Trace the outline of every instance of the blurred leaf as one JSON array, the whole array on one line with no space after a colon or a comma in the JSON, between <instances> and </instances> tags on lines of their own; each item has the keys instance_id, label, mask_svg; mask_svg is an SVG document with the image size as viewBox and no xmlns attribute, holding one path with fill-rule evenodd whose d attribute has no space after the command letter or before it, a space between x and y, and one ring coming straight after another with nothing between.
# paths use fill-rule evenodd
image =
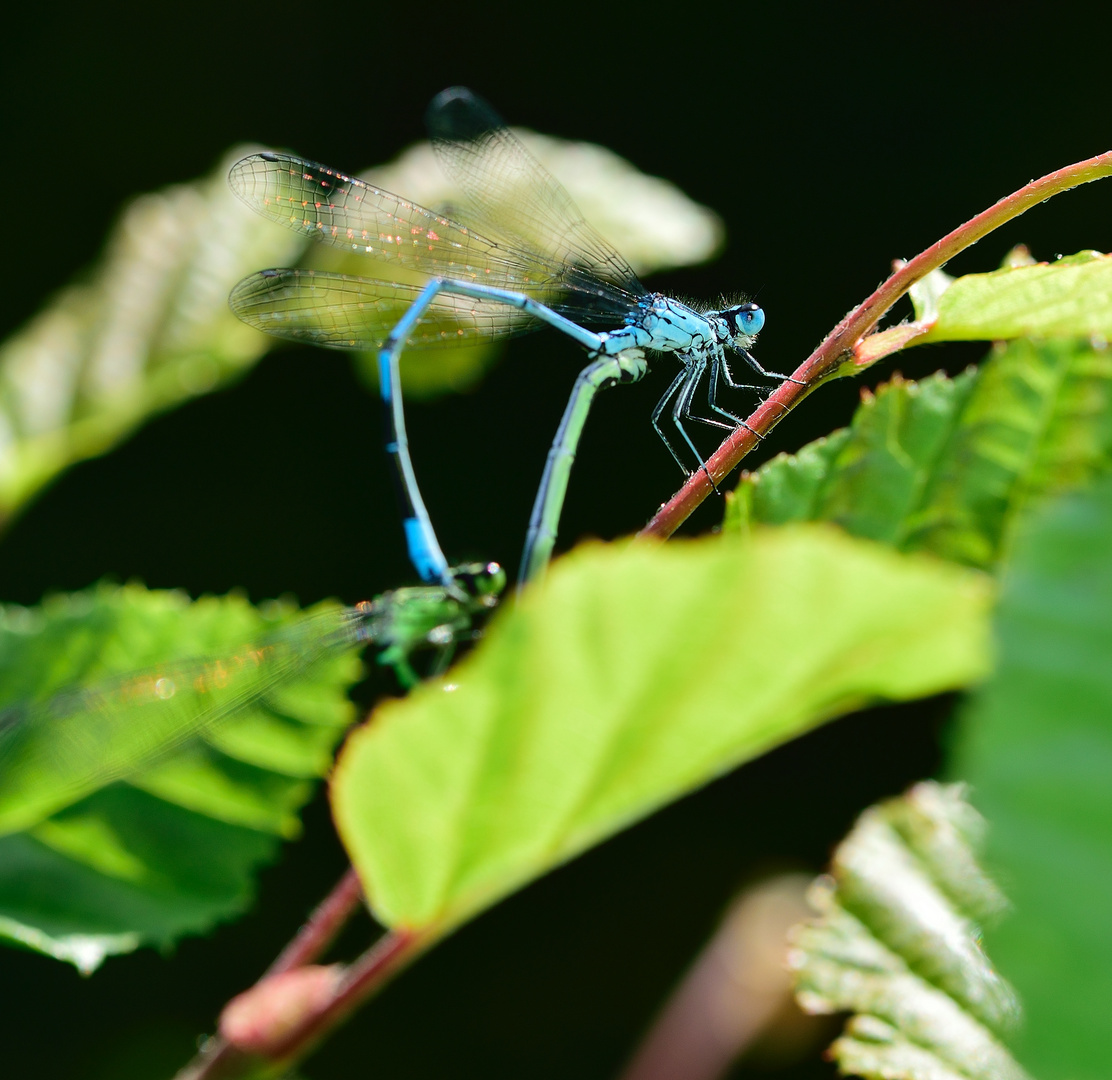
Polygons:
<instances>
[{"instance_id":1,"label":"blurred leaf","mask_svg":"<svg viewBox=\"0 0 1112 1080\"><path fill-rule=\"evenodd\" d=\"M175 657L246 655L243 642L283 643L315 617L301 616L287 629L291 606L275 604L265 616L240 597L205 598L192 603L181 593L148 591L133 585L50 598L40 609L0 609L0 739L0 833L0 892L0 934L91 970L108 954L147 944L163 946L241 911L251 899L251 878L259 865L274 858L280 841L299 832L297 813L331 763L332 751L353 715L345 693L362 668L354 654L332 655L292 670L292 684L263 695L258 672L226 662L214 680L212 663L170 662ZM152 740L169 736L157 726L157 703L145 693L157 676L177 682L185 710L196 703L189 695L203 673L205 695L234 711L234 720L202 739L169 743L173 756L161 761L152 752ZM123 682L110 677L132 670Z\"/></svg>"},{"instance_id":2,"label":"blurred leaf","mask_svg":"<svg viewBox=\"0 0 1112 1080\"><path fill-rule=\"evenodd\" d=\"M485 343L437 349L407 349L400 367L403 394L408 403L432 399L447 393L463 393L473 390L500 359L504 343ZM376 355L365 350L353 354L359 379L377 395L380 387Z\"/></svg>"},{"instance_id":3,"label":"blurred leaf","mask_svg":"<svg viewBox=\"0 0 1112 1080\"><path fill-rule=\"evenodd\" d=\"M752 524L820 520L833 521L855 535L885 542L905 551L926 551L976 567L991 568L1006 551L1020 511L1107 468L1112 454L1112 409L1108 408L1112 378L1112 350L1074 342L1020 342L994 349L986 363L953 379L941 374L913 383L897 377L873 394L866 391L850 427L814 442L795 455L781 455L742 479L727 505L725 527L740 531Z\"/></svg>"},{"instance_id":4,"label":"blurred leaf","mask_svg":"<svg viewBox=\"0 0 1112 1080\"><path fill-rule=\"evenodd\" d=\"M976 802L992 823L986 859L1006 883L1017 913L991 935L992 952L1023 998L1028 1021L1016 1040L1023 1062L1040 1077L1088 1080L1107 1076L1112 1046L1108 1013L1112 987L1112 662L1112 482L1105 478L1096 487L1045 509L1022 530L1004 580L996 622L999 658L995 675L971 703L962 719L952 772L971 781Z\"/></svg>"},{"instance_id":5,"label":"blurred leaf","mask_svg":"<svg viewBox=\"0 0 1112 1080\"><path fill-rule=\"evenodd\" d=\"M331 786L335 818L377 916L387 924L445 930L551 868L708 780L834 716L877 699L908 699L967 684L985 672L986 580L935 560L901 556L821 527L758 532L747 542L712 539L667 545L587 546L560 561L542 587L530 590L494 621L479 649L452 672L451 683L425 684L403 702L386 703L347 743Z\"/></svg>"},{"instance_id":6,"label":"blurred leaf","mask_svg":"<svg viewBox=\"0 0 1112 1080\"><path fill-rule=\"evenodd\" d=\"M231 286L252 269L297 259L305 241L246 213L228 189L225 178L230 164L252 148L242 147L230 153L206 179L137 198L127 206L108 239L105 254L84 283L68 286L0 349L0 523L9 518L61 471L75 462L107 451L152 415L217 388L246 371L272 344L266 337L240 323L228 310L226 299Z\"/></svg>"},{"instance_id":7,"label":"blurred leaf","mask_svg":"<svg viewBox=\"0 0 1112 1080\"><path fill-rule=\"evenodd\" d=\"M797 971L797 997L807 1012L852 1012L846 1031L830 1048L842 1073L881 1080L1019 1080L1026 1075L995 1036L1013 1026L1019 1011L1012 989L997 975L979 945L979 924L1004 909L1003 897L977 864L984 823L963 799L962 787L922 783L905 796L866 810L834 854L830 875L814 884L809 898L821 917L796 929L790 963Z\"/></svg>"},{"instance_id":8,"label":"blurred leaf","mask_svg":"<svg viewBox=\"0 0 1112 1080\"><path fill-rule=\"evenodd\" d=\"M914 308L917 324L932 324L937 320L939 305L942 297L956 279L941 269L935 269L910 287L908 294Z\"/></svg>"}]
</instances>

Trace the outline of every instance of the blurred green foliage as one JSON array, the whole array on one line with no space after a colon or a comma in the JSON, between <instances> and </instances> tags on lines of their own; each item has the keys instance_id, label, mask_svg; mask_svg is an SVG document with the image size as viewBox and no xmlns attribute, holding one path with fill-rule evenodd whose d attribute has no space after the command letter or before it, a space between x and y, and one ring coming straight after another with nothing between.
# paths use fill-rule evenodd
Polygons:
<instances>
[{"instance_id":1,"label":"blurred green foliage","mask_svg":"<svg viewBox=\"0 0 1112 1080\"><path fill-rule=\"evenodd\" d=\"M1046 508L1026 522L1017 537L1013 559L1004 574L996 624L998 659L993 677L963 711L951 772L972 783L974 800L991 822L986 859L1007 887L1015 912L987 937L1002 972L1016 984L1028 1017L1016 1040L1023 1062L1043 1080L1091 1080L1107 1075L1110 1047L1107 1007L1112 998L1112 921L1108 918L1112 884L1112 485L1107 478Z\"/></svg>"},{"instance_id":2,"label":"blurred green foliage","mask_svg":"<svg viewBox=\"0 0 1112 1080\"><path fill-rule=\"evenodd\" d=\"M258 695L256 683L274 671L234 664L251 653L244 642L282 646L310 614L291 623L292 605L271 605L266 615L238 596L190 599L182 593L103 585L83 593L51 597L37 609L7 607L0 615L0 721L0 935L92 970L108 954L150 944L162 947L241 912L251 899L253 876L300 827L298 812L330 765L333 749L355 712L343 696L362 670L354 654L320 657L277 693ZM202 707L233 714L235 723L203 740L195 737ZM158 679L177 684L180 708L150 692ZM202 679L203 694L191 693L191 684ZM297 653L277 661L299 664ZM220 656L218 664L193 659Z\"/></svg>"}]
</instances>

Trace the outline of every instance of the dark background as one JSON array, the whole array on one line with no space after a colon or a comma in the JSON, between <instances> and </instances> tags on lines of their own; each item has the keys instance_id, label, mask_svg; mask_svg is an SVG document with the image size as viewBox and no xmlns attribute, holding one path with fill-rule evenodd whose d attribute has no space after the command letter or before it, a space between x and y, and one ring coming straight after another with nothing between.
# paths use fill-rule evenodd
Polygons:
<instances>
[{"instance_id":1,"label":"dark background","mask_svg":"<svg viewBox=\"0 0 1112 1080\"><path fill-rule=\"evenodd\" d=\"M838 318L882 280L893 257L907 257L1030 178L1110 148L1108 17L1087 6L893 5L550 6L201 3L187 5L27 6L5 16L0 72L5 116L5 335L98 255L105 232L129 196L206 173L231 144L254 139L350 170L388 159L421 136L422 110L435 91L462 82L489 98L513 124L606 145L724 214L729 247L715 264L651 278L652 288L700 298L737 290L755 294L769 316L757 355L767 367L791 371ZM738 771L510 899L425 958L306 1065L305 1075L611 1077L739 885L778 866L817 870L861 808L943 767L948 699L849 717ZM341 355L292 349L271 357L239 385L156 420L108 457L73 468L12 527L0 552L0 598L26 603L109 576L200 593L243 587L254 600L291 592L307 603L332 594L351 602L410 579L381 453L377 409ZM13 1076L164 1077L186 1059L227 998L253 980L344 867L321 800L309 810L307 836L262 878L257 907L246 920L162 957L149 952L111 961L92 980L30 953L0 952L2 1058ZM544 455L581 356L555 334L515 345L478 391L410 409L410 434L426 498L449 556L496 558L514 567ZM659 375L601 398L584 438L561 530L562 542L633 532L678 485L677 471L647 422L665 382ZM1040 258L1112 245L1112 188L1098 184L1051 201L958 259L950 270L990 269L1020 239ZM861 387L848 381L825 388L779 427L757 459L796 448L848 421ZM976 362L982 348L917 349L896 362L909 377ZM689 525L698 532L718 522L722 505L713 499ZM831 1067L812 1058L789 1075L829 1075ZM868 374L869 386L891 375L892 363Z\"/></svg>"}]
</instances>

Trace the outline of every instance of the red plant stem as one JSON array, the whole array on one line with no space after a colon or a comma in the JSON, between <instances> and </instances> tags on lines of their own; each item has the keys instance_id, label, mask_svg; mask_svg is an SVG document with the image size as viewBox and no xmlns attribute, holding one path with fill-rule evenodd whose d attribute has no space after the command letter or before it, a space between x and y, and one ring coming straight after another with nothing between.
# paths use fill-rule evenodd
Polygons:
<instances>
[{"instance_id":1,"label":"red plant stem","mask_svg":"<svg viewBox=\"0 0 1112 1080\"><path fill-rule=\"evenodd\" d=\"M384 935L348 968L343 979L330 999L322 1008L305 1019L273 1055L287 1066L304 1057L324 1036L341 1023L400 969L413 960L430 942L433 935L395 929Z\"/></svg>"},{"instance_id":2,"label":"red plant stem","mask_svg":"<svg viewBox=\"0 0 1112 1080\"><path fill-rule=\"evenodd\" d=\"M354 868L350 868L316 908L291 941L269 967L260 980L309 964L322 955L362 903L362 887ZM197 1057L178 1074L179 1080L194 1080L241 1075L250 1060L220 1037L209 1040Z\"/></svg>"},{"instance_id":3,"label":"red plant stem","mask_svg":"<svg viewBox=\"0 0 1112 1080\"><path fill-rule=\"evenodd\" d=\"M738 427L707 461L707 470L716 485L721 483L768 431L820 383L835 376L858 342L872 331L879 321L912 285L1000 226L1056 194L1112 174L1112 150L1043 176L1004 198L937 241L893 273L873 294L844 317L792 376L808 385L785 382L746 420L751 430ZM667 539L713 490L706 472L696 471L637 535Z\"/></svg>"},{"instance_id":4,"label":"red plant stem","mask_svg":"<svg viewBox=\"0 0 1112 1080\"><path fill-rule=\"evenodd\" d=\"M311 963L324 953L362 903L362 887L354 868L350 867L333 889L316 908L294 938L283 950L267 970L263 978Z\"/></svg>"},{"instance_id":5,"label":"red plant stem","mask_svg":"<svg viewBox=\"0 0 1112 1080\"><path fill-rule=\"evenodd\" d=\"M432 935L403 931L392 931L383 936L350 966L328 1001L315 1011L304 1016L284 1041L265 1059L245 1052L218 1036L209 1039L198 1055L176 1075L175 1080L238 1080L249 1077L282 1074L311 1051L315 1045L429 944Z\"/></svg>"}]
</instances>

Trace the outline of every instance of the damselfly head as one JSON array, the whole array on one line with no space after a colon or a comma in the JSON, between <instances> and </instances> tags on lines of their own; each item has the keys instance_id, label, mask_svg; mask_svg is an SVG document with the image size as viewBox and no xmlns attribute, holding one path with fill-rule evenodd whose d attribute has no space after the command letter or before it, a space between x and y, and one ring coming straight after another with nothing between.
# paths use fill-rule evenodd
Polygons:
<instances>
[{"instance_id":1,"label":"damselfly head","mask_svg":"<svg viewBox=\"0 0 1112 1080\"><path fill-rule=\"evenodd\" d=\"M718 313L728 328L731 344L738 349L748 349L754 342L764 325L765 316L762 308L755 303L747 302L726 307Z\"/></svg>"},{"instance_id":2,"label":"damselfly head","mask_svg":"<svg viewBox=\"0 0 1112 1080\"><path fill-rule=\"evenodd\" d=\"M504 569L496 562L491 561L487 563L468 563L451 568L449 572L457 586L461 588L465 595L484 608L492 608L496 606L506 585L506 575Z\"/></svg>"}]
</instances>

